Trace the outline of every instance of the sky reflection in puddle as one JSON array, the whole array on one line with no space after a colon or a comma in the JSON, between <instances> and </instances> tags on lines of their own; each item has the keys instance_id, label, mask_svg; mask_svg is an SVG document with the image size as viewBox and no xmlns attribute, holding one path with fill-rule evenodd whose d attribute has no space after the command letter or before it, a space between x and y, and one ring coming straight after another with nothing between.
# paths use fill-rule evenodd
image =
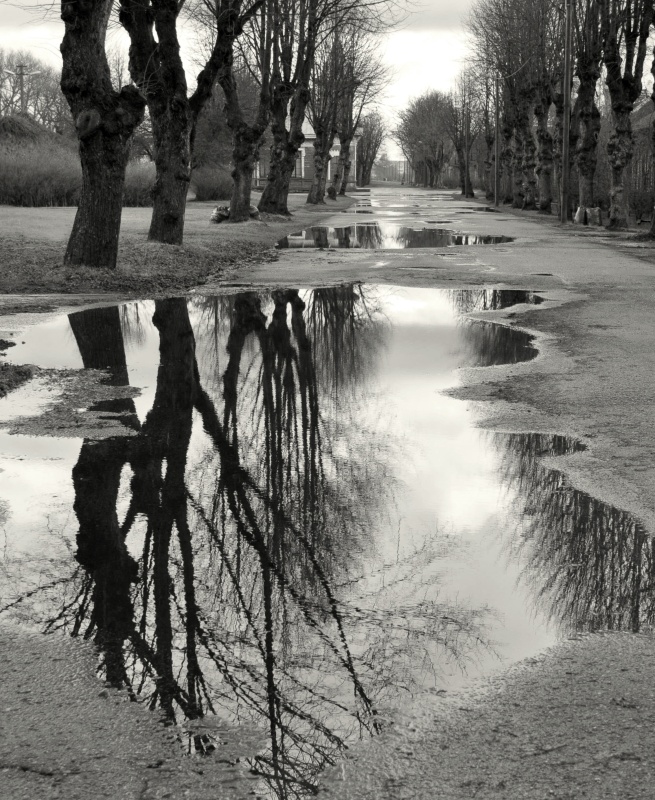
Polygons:
<instances>
[{"instance_id":1,"label":"sky reflection in puddle","mask_svg":"<svg viewBox=\"0 0 655 800\"><path fill-rule=\"evenodd\" d=\"M360 248L365 249L397 249L499 244L513 241L512 237L470 234L439 228L415 228L392 223L374 222L334 228L318 226L290 235L279 241L276 246L281 249L326 248L330 247L342 249Z\"/></svg>"},{"instance_id":2,"label":"sky reflection in puddle","mask_svg":"<svg viewBox=\"0 0 655 800\"><path fill-rule=\"evenodd\" d=\"M269 738L252 765L262 778L261 793L287 798L310 796L322 769L349 743L378 732L383 711L423 692L455 687L535 652L554 641L559 627L638 626L652 602L629 581L611 597L602 594L597 553L619 532L635 541L603 563L623 577L627 560L641 557L636 570L649 568L648 538L628 516L569 489L559 475L540 466L539 455L573 452L578 446L564 437L492 434L478 430L466 405L440 393L457 383L457 367L511 363L536 356L529 335L510 328L465 320L462 313L539 300L529 292L448 291L345 285L336 288L162 300L78 312L27 332L11 357L38 363L44 339L58 343L42 357L61 366L110 367L112 384L141 386L140 398L113 401L112 408L137 435L101 441L0 436L6 492L2 601L3 614L35 627L90 637L98 644L105 678L150 700L177 723L209 714L259 727ZM212 752L217 740L207 731L190 736L190 746L198 753Z\"/></svg>"}]
</instances>

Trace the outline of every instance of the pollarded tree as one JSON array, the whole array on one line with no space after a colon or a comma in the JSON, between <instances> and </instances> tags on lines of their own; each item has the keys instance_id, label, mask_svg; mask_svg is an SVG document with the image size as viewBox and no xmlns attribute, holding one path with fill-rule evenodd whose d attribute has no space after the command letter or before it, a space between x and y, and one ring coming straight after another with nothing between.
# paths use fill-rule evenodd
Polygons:
<instances>
[{"instance_id":1,"label":"pollarded tree","mask_svg":"<svg viewBox=\"0 0 655 800\"><path fill-rule=\"evenodd\" d=\"M609 227L615 229L627 228L628 223L626 202L624 194L624 172L632 157L633 147L631 116L635 104L641 94L643 71L648 39L653 21L654 0L599 0L601 31L603 46L603 60L606 71L606 82L611 100L613 129L607 147L611 170L610 214Z\"/></svg>"},{"instance_id":2,"label":"pollarded tree","mask_svg":"<svg viewBox=\"0 0 655 800\"><path fill-rule=\"evenodd\" d=\"M61 46L62 60L61 87L74 118L78 139L83 178L82 193L64 258L64 264L116 268L126 165L129 158L132 134L143 118L146 100L134 86L125 86L118 92L112 87L105 49L106 32L113 2L109 0L99 0L93 3L72 3L62 0L61 16L65 24L65 31Z\"/></svg>"},{"instance_id":3,"label":"pollarded tree","mask_svg":"<svg viewBox=\"0 0 655 800\"><path fill-rule=\"evenodd\" d=\"M548 123L555 87L560 78L562 61L562 14L558 12L556 0L478 0L468 24L478 47L478 72L484 66L500 75L503 92L503 148L506 171L511 171L513 178L513 203L515 207L535 208L539 197L539 208L549 210L552 193L551 178L553 170L553 139ZM533 117L536 118L536 143L533 131Z\"/></svg>"},{"instance_id":4,"label":"pollarded tree","mask_svg":"<svg viewBox=\"0 0 655 800\"><path fill-rule=\"evenodd\" d=\"M309 87L319 33L324 22L330 3L323 0L271 0L274 4L274 55L273 65L274 75L271 93L271 132L273 140L270 153L270 162L268 178L258 206L260 211L289 215L288 200L290 181L294 171L298 152L305 138L302 129L310 96Z\"/></svg>"},{"instance_id":5,"label":"pollarded tree","mask_svg":"<svg viewBox=\"0 0 655 800\"><path fill-rule=\"evenodd\" d=\"M575 106L575 122L577 126L576 162L578 169L579 193L579 205L583 208L595 207L594 183L597 161L597 147L601 124L601 116L596 103L596 88L600 73L600 67L602 56L602 47L599 0L576 0L574 6L575 58L575 74L579 81Z\"/></svg>"},{"instance_id":6,"label":"pollarded tree","mask_svg":"<svg viewBox=\"0 0 655 800\"><path fill-rule=\"evenodd\" d=\"M212 95L214 84L217 78L224 89L234 83L234 55L235 43L246 25L264 4L266 0L200 0L190 5L189 13L212 32L212 42L207 59L198 77L195 90L189 95L184 65L181 58L178 31L178 21L185 4L174 0L120 0L120 20L130 37L130 74L147 98L153 132L157 176L154 190L153 209L149 239L170 244L182 244L187 193L191 174L191 161L196 125L201 111Z\"/></svg>"}]
</instances>

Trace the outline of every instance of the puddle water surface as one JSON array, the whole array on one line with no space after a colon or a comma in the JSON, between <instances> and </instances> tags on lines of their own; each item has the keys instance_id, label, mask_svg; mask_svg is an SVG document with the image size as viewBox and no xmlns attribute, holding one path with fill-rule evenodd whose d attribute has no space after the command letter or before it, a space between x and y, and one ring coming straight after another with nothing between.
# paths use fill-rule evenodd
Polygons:
<instances>
[{"instance_id":1,"label":"puddle water surface","mask_svg":"<svg viewBox=\"0 0 655 800\"><path fill-rule=\"evenodd\" d=\"M391 223L375 222L334 228L318 226L287 236L276 244L279 249L326 248L400 249L417 248L430 248L475 245L488 245L505 243L513 241L512 237L469 234L441 228L415 228Z\"/></svg>"},{"instance_id":2,"label":"puddle water surface","mask_svg":"<svg viewBox=\"0 0 655 800\"><path fill-rule=\"evenodd\" d=\"M653 617L653 550L647 533L629 516L570 488L560 474L542 466L541 456L575 453L581 445L564 437L541 434L509 435L480 431L467 405L441 393L458 382L457 368L514 363L537 355L526 333L465 318L462 313L540 301L532 292L452 291L347 285L328 289L252 292L132 303L63 316L27 331L11 358L45 366L108 368L112 385L141 387L140 397L106 401L131 435L101 440L0 435L3 487L2 616L47 631L83 636L97 643L102 677L158 707L169 721L193 726L185 739L193 753L220 756L223 740L204 716L234 730L260 730L261 740L249 763L260 781L255 794L288 799L312 796L322 769L356 740L378 734L388 710L428 692L450 690L537 652L570 630L638 629Z\"/></svg>"}]
</instances>

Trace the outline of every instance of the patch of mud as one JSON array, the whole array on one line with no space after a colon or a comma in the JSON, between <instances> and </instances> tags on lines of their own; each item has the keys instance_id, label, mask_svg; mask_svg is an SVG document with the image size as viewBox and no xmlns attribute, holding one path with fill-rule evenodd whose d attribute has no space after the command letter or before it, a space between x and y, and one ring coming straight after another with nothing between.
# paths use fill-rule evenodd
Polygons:
<instances>
[{"instance_id":1,"label":"patch of mud","mask_svg":"<svg viewBox=\"0 0 655 800\"><path fill-rule=\"evenodd\" d=\"M34 369L28 365L13 365L0 363L0 398L4 398L9 392L21 386L30 380L34 374Z\"/></svg>"},{"instance_id":2,"label":"patch of mud","mask_svg":"<svg viewBox=\"0 0 655 800\"><path fill-rule=\"evenodd\" d=\"M117 410L113 410L113 402L140 395L140 390L134 387L124 387L110 386L103 383L107 378L107 373L100 370L38 370L39 378L45 378L49 390L58 393L55 399L37 414L13 419L7 427L11 434L63 437L79 437L101 439L117 436L132 435L132 430L117 402ZM12 369L29 369L32 378L32 368L12 367Z\"/></svg>"}]
</instances>

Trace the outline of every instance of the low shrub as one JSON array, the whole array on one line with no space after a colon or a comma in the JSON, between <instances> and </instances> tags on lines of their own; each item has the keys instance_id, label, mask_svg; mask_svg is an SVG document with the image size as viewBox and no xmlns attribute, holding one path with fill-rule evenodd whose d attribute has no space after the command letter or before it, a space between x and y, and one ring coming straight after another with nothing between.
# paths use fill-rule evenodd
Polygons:
<instances>
[{"instance_id":1,"label":"low shrub","mask_svg":"<svg viewBox=\"0 0 655 800\"><path fill-rule=\"evenodd\" d=\"M649 217L652 213L655 202L655 192L644 189L634 189L629 196L629 205L637 220L643 217Z\"/></svg>"},{"instance_id":2,"label":"low shrub","mask_svg":"<svg viewBox=\"0 0 655 800\"><path fill-rule=\"evenodd\" d=\"M199 201L209 201L228 200L232 193L233 182L229 171L223 167L211 167L207 166L194 170L191 181L191 186L195 193L195 199Z\"/></svg>"},{"instance_id":3,"label":"low shrub","mask_svg":"<svg viewBox=\"0 0 655 800\"><path fill-rule=\"evenodd\" d=\"M59 145L56 141L35 141L7 142L0 145L0 204L29 207L58 206L73 206L78 205L82 183L82 173L78 155L75 149ZM127 166L123 206L152 206L152 189L155 178L155 165L151 162L130 162Z\"/></svg>"},{"instance_id":4,"label":"low shrub","mask_svg":"<svg viewBox=\"0 0 655 800\"><path fill-rule=\"evenodd\" d=\"M143 207L152 206L152 191L155 180L155 164L152 162L133 161L128 163L125 180L123 204L124 207Z\"/></svg>"},{"instance_id":5,"label":"low shrub","mask_svg":"<svg viewBox=\"0 0 655 800\"><path fill-rule=\"evenodd\" d=\"M49 141L33 142L28 142L0 145L0 204L20 206L60 206L77 205L82 181L81 167L77 153L70 149Z\"/></svg>"}]
</instances>

